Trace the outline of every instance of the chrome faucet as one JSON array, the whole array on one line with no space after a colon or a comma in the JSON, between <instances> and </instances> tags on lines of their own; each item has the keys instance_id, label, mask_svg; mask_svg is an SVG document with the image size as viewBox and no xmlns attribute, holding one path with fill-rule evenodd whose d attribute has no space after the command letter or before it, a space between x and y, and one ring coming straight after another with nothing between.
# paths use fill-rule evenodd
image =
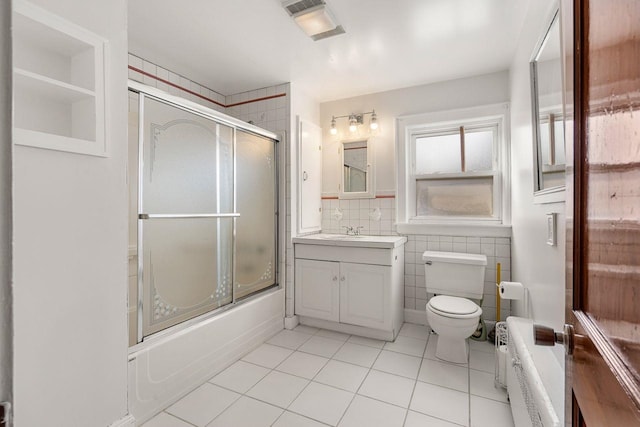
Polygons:
<instances>
[{"instance_id":1,"label":"chrome faucet","mask_svg":"<svg viewBox=\"0 0 640 427\"><path fill-rule=\"evenodd\" d=\"M346 228L346 234L349 235L357 236L360 235L360 230L364 228L364 226L359 226L354 228L353 226L343 226L343 228Z\"/></svg>"},{"instance_id":2,"label":"chrome faucet","mask_svg":"<svg viewBox=\"0 0 640 427\"><path fill-rule=\"evenodd\" d=\"M355 235L356 232L352 226L343 226L343 228L346 228L346 234L349 235Z\"/></svg>"}]
</instances>

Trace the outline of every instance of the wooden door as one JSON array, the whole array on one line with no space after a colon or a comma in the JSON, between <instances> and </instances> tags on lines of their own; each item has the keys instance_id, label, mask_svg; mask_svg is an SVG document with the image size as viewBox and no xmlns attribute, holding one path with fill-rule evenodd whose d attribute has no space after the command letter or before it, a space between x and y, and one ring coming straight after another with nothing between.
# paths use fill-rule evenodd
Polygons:
<instances>
[{"instance_id":1,"label":"wooden door","mask_svg":"<svg viewBox=\"0 0 640 427\"><path fill-rule=\"evenodd\" d=\"M391 273L392 267L387 266L351 263L341 263L340 274L340 322L378 329L391 330Z\"/></svg>"},{"instance_id":2,"label":"wooden door","mask_svg":"<svg viewBox=\"0 0 640 427\"><path fill-rule=\"evenodd\" d=\"M565 102L567 106L566 117L574 119L573 144L567 143L569 157L573 157L573 167L568 167L567 186L567 279L566 320L575 327L575 343L573 355L566 358L566 421L573 420L573 426L640 426L640 0L563 0L562 9L567 64L565 78L568 85Z\"/></svg>"}]
</instances>

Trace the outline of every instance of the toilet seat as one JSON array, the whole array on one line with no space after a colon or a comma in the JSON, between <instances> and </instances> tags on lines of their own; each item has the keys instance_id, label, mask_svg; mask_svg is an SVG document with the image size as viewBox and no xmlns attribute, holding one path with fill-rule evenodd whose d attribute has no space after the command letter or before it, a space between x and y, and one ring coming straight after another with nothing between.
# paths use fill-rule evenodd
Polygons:
<instances>
[{"instance_id":1,"label":"toilet seat","mask_svg":"<svg viewBox=\"0 0 640 427\"><path fill-rule=\"evenodd\" d=\"M427 308L441 316L453 318L468 318L482 315L482 309L472 301L465 298L442 295L438 295L430 299L427 305Z\"/></svg>"}]
</instances>

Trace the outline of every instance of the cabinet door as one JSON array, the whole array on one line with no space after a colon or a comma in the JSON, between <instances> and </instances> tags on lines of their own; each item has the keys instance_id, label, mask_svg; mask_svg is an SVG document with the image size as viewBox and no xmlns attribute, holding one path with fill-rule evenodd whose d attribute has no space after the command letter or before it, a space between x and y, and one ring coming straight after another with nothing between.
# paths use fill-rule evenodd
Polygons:
<instances>
[{"instance_id":1,"label":"cabinet door","mask_svg":"<svg viewBox=\"0 0 640 427\"><path fill-rule=\"evenodd\" d=\"M322 133L321 128L313 124L298 118L299 163L298 198L299 215L298 228L298 233L306 233L314 231L320 231L322 218L321 200L322 182L322 154L321 150L322 140Z\"/></svg>"},{"instance_id":2,"label":"cabinet door","mask_svg":"<svg viewBox=\"0 0 640 427\"><path fill-rule=\"evenodd\" d=\"M339 289L338 285L339 269L339 262L320 261L301 259L295 260L295 310L296 314L332 321L339 321Z\"/></svg>"},{"instance_id":3,"label":"cabinet door","mask_svg":"<svg viewBox=\"0 0 640 427\"><path fill-rule=\"evenodd\" d=\"M390 292L391 280L391 267L386 266L346 263L341 263L340 275L340 322L379 329L389 329L391 325L391 296Z\"/></svg>"}]
</instances>

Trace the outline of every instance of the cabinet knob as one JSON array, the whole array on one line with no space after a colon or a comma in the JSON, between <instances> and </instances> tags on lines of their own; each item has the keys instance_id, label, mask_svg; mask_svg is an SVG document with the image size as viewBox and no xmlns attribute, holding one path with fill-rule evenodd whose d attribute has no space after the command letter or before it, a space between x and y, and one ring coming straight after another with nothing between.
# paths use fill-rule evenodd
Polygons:
<instances>
[{"instance_id":1,"label":"cabinet knob","mask_svg":"<svg viewBox=\"0 0 640 427\"><path fill-rule=\"evenodd\" d=\"M343 276L342 275L340 280L342 281L345 281L345 277Z\"/></svg>"},{"instance_id":2,"label":"cabinet knob","mask_svg":"<svg viewBox=\"0 0 640 427\"><path fill-rule=\"evenodd\" d=\"M333 276L332 280L335 281L337 281L337 276Z\"/></svg>"}]
</instances>

